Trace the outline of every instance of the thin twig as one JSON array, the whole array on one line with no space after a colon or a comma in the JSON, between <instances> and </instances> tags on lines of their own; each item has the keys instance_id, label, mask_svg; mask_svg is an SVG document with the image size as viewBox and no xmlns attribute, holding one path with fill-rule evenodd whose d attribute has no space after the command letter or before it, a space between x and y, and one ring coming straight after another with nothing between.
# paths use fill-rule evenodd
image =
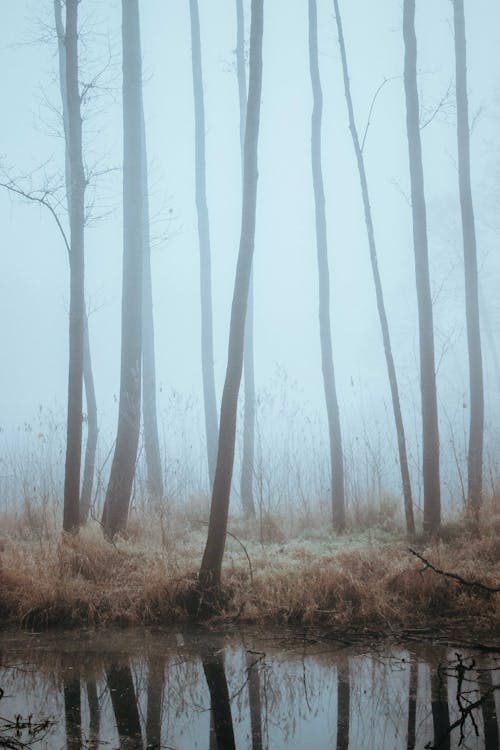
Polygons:
<instances>
[{"instance_id":1,"label":"thin twig","mask_svg":"<svg viewBox=\"0 0 500 750\"><path fill-rule=\"evenodd\" d=\"M420 554L411 548L408 548L410 553L414 555L424 563L424 567L421 572L425 571L428 568L439 574L457 581L463 585L474 588L478 588L489 593L496 593L500 592L500 587L491 587L479 581L468 581L457 574L452 572L448 572L438 568Z\"/></svg>"}]
</instances>

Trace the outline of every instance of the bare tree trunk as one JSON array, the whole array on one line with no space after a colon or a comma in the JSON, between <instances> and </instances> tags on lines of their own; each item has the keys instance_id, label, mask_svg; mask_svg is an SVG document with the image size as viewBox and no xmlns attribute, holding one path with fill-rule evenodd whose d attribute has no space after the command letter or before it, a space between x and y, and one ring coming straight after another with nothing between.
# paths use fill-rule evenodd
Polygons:
<instances>
[{"instance_id":1,"label":"bare tree trunk","mask_svg":"<svg viewBox=\"0 0 500 750\"><path fill-rule=\"evenodd\" d=\"M248 686L250 719L252 742L251 744L252 750L263 750L263 739L262 732L261 709L260 681L258 665L254 656L247 651L246 655Z\"/></svg>"},{"instance_id":2,"label":"bare tree trunk","mask_svg":"<svg viewBox=\"0 0 500 750\"><path fill-rule=\"evenodd\" d=\"M211 704L211 715L213 719L213 728L218 750L231 750L236 749L229 694L223 660L223 652L218 650L202 658L203 668L210 694Z\"/></svg>"},{"instance_id":3,"label":"bare tree trunk","mask_svg":"<svg viewBox=\"0 0 500 750\"><path fill-rule=\"evenodd\" d=\"M80 678L76 676L69 680L64 678L64 706L66 739L66 746L67 750L81 750L82 746L81 696Z\"/></svg>"},{"instance_id":4,"label":"bare tree trunk","mask_svg":"<svg viewBox=\"0 0 500 750\"><path fill-rule=\"evenodd\" d=\"M459 185L462 225L464 257L466 315L469 368L470 398L470 422L468 456L468 509L474 522L478 521L482 498L484 415L483 373L481 343L479 306L477 257L475 223L471 189L470 144L467 86L467 71L464 5L463 0L453 0L454 12L456 79L458 165Z\"/></svg>"},{"instance_id":5,"label":"bare tree trunk","mask_svg":"<svg viewBox=\"0 0 500 750\"><path fill-rule=\"evenodd\" d=\"M162 713L165 676L165 660L163 657L151 656L148 661L147 705L146 716L146 747L152 750L161 748Z\"/></svg>"},{"instance_id":6,"label":"bare tree trunk","mask_svg":"<svg viewBox=\"0 0 500 750\"><path fill-rule=\"evenodd\" d=\"M432 305L429 270L426 212L419 117L419 106L416 69L417 51L415 29L415 0L404 0L403 13L403 30L405 49L404 77L411 191L416 282L419 324L421 398L422 406L423 462L424 508L424 531L435 534L439 529L441 517L439 462L439 442Z\"/></svg>"},{"instance_id":7,"label":"bare tree trunk","mask_svg":"<svg viewBox=\"0 0 500 750\"><path fill-rule=\"evenodd\" d=\"M149 493L156 503L162 500L164 493L163 477L160 451L157 416L156 375L152 288L149 203L147 151L143 105L141 96L142 185L143 213L143 293L142 331L143 343L142 361L143 375L142 386L143 408L144 443L147 471L147 481Z\"/></svg>"},{"instance_id":8,"label":"bare tree trunk","mask_svg":"<svg viewBox=\"0 0 500 750\"><path fill-rule=\"evenodd\" d=\"M68 123L68 149L71 181L70 192L70 301L69 324L69 353L67 439L65 469L63 527L64 531L74 533L78 531L79 522L81 454L82 443L83 353L85 307L84 296L84 203L85 179L82 156L82 127L80 111L80 95L78 81L78 0L66 0L66 32L65 36L66 58L66 80Z\"/></svg>"},{"instance_id":9,"label":"bare tree trunk","mask_svg":"<svg viewBox=\"0 0 500 750\"><path fill-rule=\"evenodd\" d=\"M450 725L450 721L447 690L447 681L446 674L441 674L439 670L439 664L433 669L431 669L431 704L434 732L434 745L445 750L450 750L450 735L449 731Z\"/></svg>"},{"instance_id":10,"label":"bare tree trunk","mask_svg":"<svg viewBox=\"0 0 500 750\"><path fill-rule=\"evenodd\" d=\"M221 406L221 414L216 471L213 488L207 541L199 573L201 591L208 592L212 587L216 589L220 587L221 571L226 535L231 483L234 461L238 393L242 377L245 319L254 247L258 171L257 161L262 70L263 0L252 0L250 43L249 86L245 138L241 236L231 312L227 368Z\"/></svg>"},{"instance_id":11,"label":"bare tree trunk","mask_svg":"<svg viewBox=\"0 0 500 750\"><path fill-rule=\"evenodd\" d=\"M317 249L319 280L319 321L323 378L329 429L331 476L331 490L332 516L334 528L341 533L345 527L345 497L342 440L333 361L330 315L330 292L325 203L321 159L321 130L323 101L318 62L317 27L317 15L316 0L309 0L309 51L310 71L313 95L311 155L315 204Z\"/></svg>"},{"instance_id":12,"label":"bare tree trunk","mask_svg":"<svg viewBox=\"0 0 500 750\"><path fill-rule=\"evenodd\" d=\"M410 661L409 690L408 718L407 741L407 750L415 750L416 742L416 713L417 703L418 681L418 663L413 657Z\"/></svg>"},{"instance_id":13,"label":"bare tree trunk","mask_svg":"<svg viewBox=\"0 0 500 750\"><path fill-rule=\"evenodd\" d=\"M218 428L214 370L211 270L211 255L208 211L206 193L205 144L205 122L201 54L200 29L198 6L198 0L190 0L190 9L192 44L192 61L195 125L195 167L196 201L200 250L201 337L201 353L208 465L210 488L213 486L217 454Z\"/></svg>"},{"instance_id":14,"label":"bare tree trunk","mask_svg":"<svg viewBox=\"0 0 500 750\"><path fill-rule=\"evenodd\" d=\"M89 340L88 319L85 313L84 323L83 346L83 374L87 411L87 438L84 463L83 476L80 494L80 525L86 522L90 507L93 483L98 432L97 419L97 408ZM56 31L58 40L59 77L62 106L63 124L65 139L65 177L68 211L71 212L71 168L69 150L69 124L66 59L65 33L62 18L61 0L54 0L54 11ZM81 158L83 164L83 154Z\"/></svg>"},{"instance_id":15,"label":"bare tree trunk","mask_svg":"<svg viewBox=\"0 0 500 750\"><path fill-rule=\"evenodd\" d=\"M118 666L114 664L106 672L107 682L120 741L120 748L135 748L140 744L142 748L142 733L138 706L130 665ZM131 0L124 0L125 4Z\"/></svg>"},{"instance_id":16,"label":"bare tree trunk","mask_svg":"<svg viewBox=\"0 0 500 750\"><path fill-rule=\"evenodd\" d=\"M140 427L142 331L142 232L141 161L142 157L141 138L141 54L138 0L122 0L123 84L124 169L123 186L124 241L123 264L121 369L118 425L115 449L103 512L102 522L106 536L110 538L126 527L136 462Z\"/></svg>"},{"instance_id":17,"label":"bare tree trunk","mask_svg":"<svg viewBox=\"0 0 500 750\"><path fill-rule=\"evenodd\" d=\"M382 333L383 343L390 388L398 445L400 469L402 483L407 533L413 535L415 531L411 486L407 455L405 434L400 401L397 377L393 356L388 322L378 264L378 260L369 194L363 152L359 137L354 115L347 60L342 24L338 0L334 0L334 6L338 31L346 101L348 111L349 125L358 166L367 232L371 264L376 296L377 306Z\"/></svg>"},{"instance_id":18,"label":"bare tree trunk","mask_svg":"<svg viewBox=\"0 0 500 750\"><path fill-rule=\"evenodd\" d=\"M348 750L350 729L350 684L349 661L347 657L340 657L337 667L337 750Z\"/></svg>"},{"instance_id":19,"label":"bare tree trunk","mask_svg":"<svg viewBox=\"0 0 500 750\"><path fill-rule=\"evenodd\" d=\"M100 719L100 712L99 699L95 679L86 680L86 685L89 713L89 748L99 748Z\"/></svg>"},{"instance_id":20,"label":"bare tree trunk","mask_svg":"<svg viewBox=\"0 0 500 750\"><path fill-rule=\"evenodd\" d=\"M83 373L87 411L87 436L82 484L80 498L80 523L83 524L87 521L91 504L98 434L97 413L97 407L90 349L88 322L88 318L85 314L84 330Z\"/></svg>"},{"instance_id":21,"label":"bare tree trunk","mask_svg":"<svg viewBox=\"0 0 500 750\"><path fill-rule=\"evenodd\" d=\"M256 514L253 493L254 456L255 448L255 393L254 356L253 269L249 289L245 327L244 344L244 412L242 460L240 491L244 516L254 518ZM242 169L243 174L245 128L247 100L244 35L244 15L243 0L236 0L237 22L237 43L236 47L237 73L240 113L240 138Z\"/></svg>"}]
</instances>

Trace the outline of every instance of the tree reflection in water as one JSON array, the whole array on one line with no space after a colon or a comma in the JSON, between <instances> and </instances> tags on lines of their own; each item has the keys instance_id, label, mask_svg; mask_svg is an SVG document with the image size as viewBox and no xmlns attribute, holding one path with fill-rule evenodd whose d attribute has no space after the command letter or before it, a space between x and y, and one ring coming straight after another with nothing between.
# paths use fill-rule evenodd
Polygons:
<instances>
[{"instance_id":1,"label":"tree reflection in water","mask_svg":"<svg viewBox=\"0 0 500 750\"><path fill-rule=\"evenodd\" d=\"M219 750L318 749L359 750L382 747L386 750L422 750L426 748L499 749L498 706L500 699L500 656L457 653L441 648L422 647L417 656L402 650L369 654L336 649L326 641L316 648L297 648L294 640L275 647L276 638L246 637L183 635L180 647L171 633L134 638L117 634L97 645L89 640L89 652L48 639L45 646L41 635L36 650L19 636L19 644L9 640L0 669L0 686L4 689L0 714L6 721L0 727L0 742L15 735L17 721L20 741L30 744L30 725L55 715L58 723L47 727L46 747L74 749L109 747L122 750L211 748Z\"/></svg>"}]
</instances>

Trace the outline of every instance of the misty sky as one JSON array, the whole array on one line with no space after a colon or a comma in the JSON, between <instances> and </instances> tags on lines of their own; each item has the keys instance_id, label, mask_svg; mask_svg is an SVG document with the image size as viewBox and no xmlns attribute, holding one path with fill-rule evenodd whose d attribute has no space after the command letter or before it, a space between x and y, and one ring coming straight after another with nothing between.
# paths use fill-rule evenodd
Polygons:
<instances>
[{"instance_id":1,"label":"misty sky","mask_svg":"<svg viewBox=\"0 0 500 750\"><path fill-rule=\"evenodd\" d=\"M255 258L256 372L257 388L281 386L285 372L294 395L312 415L323 409L318 323L316 251L310 156L311 87L308 64L306 0L269 0L265 3L263 81ZM187 0L141 0L144 89L154 243L152 262L160 406L164 431L168 432L168 397L172 389L201 399L198 238L194 194L194 134L189 7ZM381 271L409 434L418 434L418 342L403 82L402 0L344 0L341 5L358 128L363 129L374 90L388 77L374 108L365 151ZM324 100L323 155L332 296L333 345L342 423L347 433L377 419L392 446L394 441L385 363L380 339L358 178L348 127L332 1L318 0L319 51ZM17 201L0 191L2 363L0 370L0 420L5 440L42 405L65 414L67 375L68 266L64 247L53 220L45 210ZM422 124L450 91L439 113L422 131L435 318L441 424L450 420L461 429L468 385L464 343L463 280L457 187L452 6L447 0L417 0L417 35ZM120 3L83 0L79 11L84 23L81 82L87 81L111 59L84 123L87 165L104 174L96 179L94 218L86 233L86 285L98 404L104 426L114 432L119 381L121 251L121 104ZM236 21L233 0L199 0L206 116L207 187L212 249L215 363L219 402L225 370L229 314L240 228L240 157L238 96L235 69ZM15 178L45 164L33 177L33 187L44 185L44 175L60 184L65 148L60 134L56 39L50 33L52 2L20 0L3 4L0 43L2 106L0 153L3 167ZM492 0L465 0L470 108L472 118L473 194L477 221L488 422L498 415L498 388L491 343L500 333L499 219L500 5Z\"/></svg>"}]
</instances>

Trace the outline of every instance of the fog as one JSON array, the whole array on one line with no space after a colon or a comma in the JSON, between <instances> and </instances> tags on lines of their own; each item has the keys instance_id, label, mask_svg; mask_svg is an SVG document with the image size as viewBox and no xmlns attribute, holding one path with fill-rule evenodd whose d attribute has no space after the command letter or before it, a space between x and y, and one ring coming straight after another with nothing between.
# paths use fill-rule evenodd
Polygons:
<instances>
[{"instance_id":1,"label":"fog","mask_svg":"<svg viewBox=\"0 0 500 750\"><path fill-rule=\"evenodd\" d=\"M328 450L318 323L318 280L310 151L312 95L309 70L307 3L274 0L265 3L262 101L254 272L255 370L258 402L257 445L276 499L289 481L289 494L317 499L328 491ZM160 429L168 490L181 497L207 488L200 350L199 256L194 175L194 125L189 3L140 1L145 111L153 243L152 264ZM401 495L395 432L368 251L358 174L348 124L332 1L318 0L320 70L324 101L322 137L330 270L333 351L347 472L347 500L369 493ZM1 191L0 195L1 255L0 473L8 488L23 460L26 474L50 463L57 478L64 472L64 429L67 392L69 282L67 252L50 212ZM401 395L417 507L421 500L420 472L421 438L417 312L403 79L402 2L343 1L343 22L358 129L363 134L375 91L386 80L374 103L364 149L382 278ZM417 2L418 74L434 317L442 465L442 486L444 507L461 508L462 482L467 470L468 372L465 326L462 236L458 193L452 2ZM121 197L122 159L120 2L81 2L81 85L98 77L83 114L84 158L91 178L87 196L89 219L85 237L86 291L100 430L100 465L116 433L119 385L122 233ZM490 0L465 2L473 196L476 217L485 393L485 490L493 489L498 472L500 398L497 341L500 330L499 187L500 105L498 37L500 6ZM219 407L226 365L229 319L241 223L241 176L238 93L235 67L236 21L234 2L199 0L206 125L207 192L212 252L215 378ZM21 1L3 4L0 31L3 109L0 136L1 167L5 173L32 188L63 184L64 158L57 57L51 2ZM250 4L245 3L247 41ZM63 204L56 207L67 228Z\"/></svg>"}]
</instances>

